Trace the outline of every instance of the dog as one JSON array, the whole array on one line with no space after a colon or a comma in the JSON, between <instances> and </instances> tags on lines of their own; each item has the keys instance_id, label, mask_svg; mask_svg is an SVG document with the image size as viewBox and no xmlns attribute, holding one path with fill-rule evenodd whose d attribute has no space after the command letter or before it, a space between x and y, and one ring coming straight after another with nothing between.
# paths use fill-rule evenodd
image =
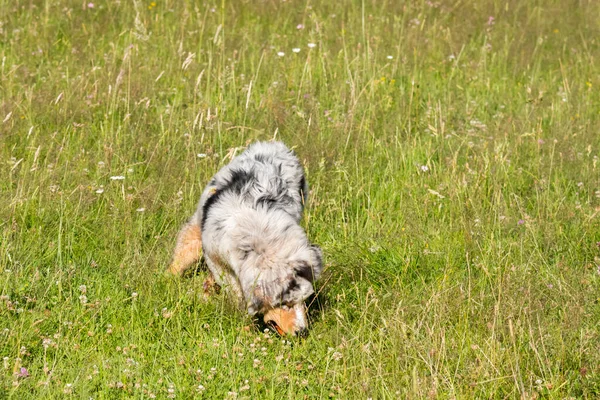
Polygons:
<instances>
[{"instance_id":1,"label":"dog","mask_svg":"<svg viewBox=\"0 0 600 400\"><path fill-rule=\"evenodd\" d=\"M319 246L310 243L300 223L308 194L308 187L303 168L295 154L281 142L256 142L220 170L214 176L203 191L196 211L179 233L172 261L168 271L173 274L180 275L200 258L202 251L209 270L215 282L238 301L239 305L251 315L262 315L265 323L281 335L305 335L308 325L304 301L315 292L313 285L323 270L322 252Z\"/></svg>"}]
</instances>

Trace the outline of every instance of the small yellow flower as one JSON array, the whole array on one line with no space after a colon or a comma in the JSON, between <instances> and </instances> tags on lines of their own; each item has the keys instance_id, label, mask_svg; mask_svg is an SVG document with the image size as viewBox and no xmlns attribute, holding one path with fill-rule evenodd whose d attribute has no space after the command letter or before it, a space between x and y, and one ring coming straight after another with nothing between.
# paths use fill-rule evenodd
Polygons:
<instances>
[{"instance_id":1,"label":"small yellow flower","mask_svg":"<svg viewBox=\"0 0 600 400\"><path fill-rule=\"evenodd\" d=\"M554 29L553 32L556 33L554 34L559 33L559 29Z\"/></svg>"},{"instance_id":2,"label":"small yellow flower","mask_svg":"<svg viewBox=\"0 0 600 400\"><path fill-rule=\"evenodd\" d=\"M386 80L385 76L384 76L380 78L381 82L385 82Z\"/></svg>"},{"instance_id":3,"label":"small yellow flower","mask_svg":"<svg viewBox=\"0 0 600 400\"><path fill-rule=\"evenodd\" d=\"M586 84L590 89L592 87L592 83L588 81L587 80Z\"/></svg>"}]
</instances>

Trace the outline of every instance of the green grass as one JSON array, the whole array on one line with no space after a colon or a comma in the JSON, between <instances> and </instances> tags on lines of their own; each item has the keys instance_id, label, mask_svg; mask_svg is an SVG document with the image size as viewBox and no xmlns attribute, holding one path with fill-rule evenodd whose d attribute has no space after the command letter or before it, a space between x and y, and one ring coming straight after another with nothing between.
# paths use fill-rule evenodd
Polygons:
<instances>
[{"instance_id":1,"label":"green grass","mask_svg":"<svg viewBox=\"0 0 600 400\"><path fill-rule=\"evenodd\" d=\"M427 398L600 398L600 19L600 3L593 1L366 1L361 2L227 1L212 3L173 0L96 2L0 0L0 205L0 398L193 398L338 398L342 399ZM311 188L310 203L303 222L312 241L323 246L327 267L311 309L311 333L305 340L283 340L260 330L221 295L206 299L201 288L206 272L181 280L164 277L179 226L192 214L205 182L249 142L276 137L294 148L305 166Z\"/></svg>"}]
</instances>

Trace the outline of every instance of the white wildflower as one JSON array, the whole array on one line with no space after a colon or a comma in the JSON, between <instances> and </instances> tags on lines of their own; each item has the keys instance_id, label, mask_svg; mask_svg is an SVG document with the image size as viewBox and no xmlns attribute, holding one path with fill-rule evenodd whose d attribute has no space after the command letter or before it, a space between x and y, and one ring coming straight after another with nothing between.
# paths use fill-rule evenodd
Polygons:
<instances>
[{"instance_id":1,"label":"white wildflower","mask_svg":"<svg viewBox=\"0 0 600 400\"><path fill-rule=\"evenodd\" d=\"M63 393L67 394L71 394L72 392L72 386L74 386L70 383L67 383L64 388L63 391Z\"/></svg>"}]
</instances>

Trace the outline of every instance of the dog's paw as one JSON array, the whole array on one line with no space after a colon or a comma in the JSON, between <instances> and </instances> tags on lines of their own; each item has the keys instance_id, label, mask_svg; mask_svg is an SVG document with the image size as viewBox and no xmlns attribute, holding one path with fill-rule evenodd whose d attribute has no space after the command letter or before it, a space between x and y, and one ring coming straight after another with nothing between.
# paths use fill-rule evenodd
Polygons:
<instances>
[{"instance_id":1,"label":"dog's paw","mask_svg":"<svg viewBox=\"0 0 600 400\"><path fill-rule=\"evenodd\" d=\"M171 277L176 276L180 276L179 270L172 264L171 264L164 270L163 274L166 276Z\"/></svg>"},{"instance_id":2,"label":"dog's paw","mask_svg":"<svg viewBox=\"0 0 600 400\"><path fill-rule=\"evenodd\" d=\"M203 285L203 294L205 298L210 296L214 294L218 294L220 291L220 287L216 282L213 276L211 275L210 275L204 280Z\"/></svg>"}]
</instances>

